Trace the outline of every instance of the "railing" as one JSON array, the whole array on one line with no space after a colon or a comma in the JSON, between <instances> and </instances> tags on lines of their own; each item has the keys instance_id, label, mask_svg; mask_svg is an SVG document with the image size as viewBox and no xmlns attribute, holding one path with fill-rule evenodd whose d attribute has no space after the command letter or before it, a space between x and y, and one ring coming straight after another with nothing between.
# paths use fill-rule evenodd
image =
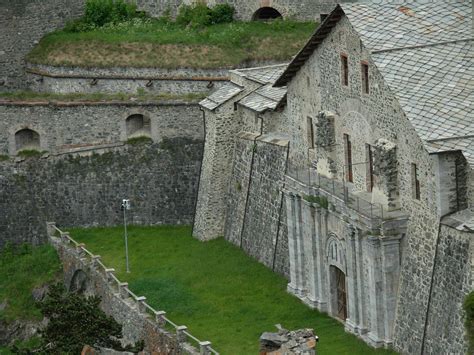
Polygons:
<instances>
[{"instance_id":1,"label":"railing","mask_svg":"<svg viewBox=\"0 0 474 355\"><path fill-rule=\"evenodd\" d=\"M176 324L166 317L166 312L156 310L146 302L146 297L137 295L128 288L128 283L120 281L115 275L115 269L106 267L102 262L100 255L95 255L85 248L85 244L76 241L70 236L68 232L64 232L58 228L55 224L50 222L48 225L48 235L51 235L52 230L56 231L59 235L62 241L72 245L78 250L80 255L90 258L92 264L104 273L108 282L116 285L117 291L122 298L131 298L135 301L140 312L154 317L154 320L161 329L165 330L174 329L177 339L180 344L186 343L191 344L196 344L200 354L204 355L211 354L219 354L216 350L211 347L211 342L207 341L202 341L188 332L187 327L183 325ZM189 342L190 339L193 343Z\"/></svg>"},{"instance_id":2,"label":"railing","mask_svg":"<svg viewBox=\"0 0 474 355\"><path fill-rule=\"evenodd\" d=\"M316 169L312 167L296 167L288 164L287 175L297 181L309 187L317 189L317 194L327 198L331 196L335 197L344 203L346 207L349 207L365 217L372 219L384 219L384 209L382 204L377 204L367 200L355 192L350 191L350 190L346 183L339 181L335 179L331 179L317 173Z\"/></svg>"}]
</instances>

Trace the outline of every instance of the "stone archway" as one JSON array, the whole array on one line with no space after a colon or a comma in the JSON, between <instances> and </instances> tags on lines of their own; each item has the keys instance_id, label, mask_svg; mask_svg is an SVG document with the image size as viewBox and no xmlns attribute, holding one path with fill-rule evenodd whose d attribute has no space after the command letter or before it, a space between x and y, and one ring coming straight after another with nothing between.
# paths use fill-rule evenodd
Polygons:
<instances>
[{"instance_id":1,"label":"stone archway","mask_svg":"<svg viewBox=\"0 0 474 355\"><path fill-rule=\"evenodd\" d=\"M257 21L265 21L277 19L281 19L282 15L279 11L272 7L261 7L253 14L252 19L252 20Z\"/></svg>"},{"instance_id":2,"label":"stone archway","mask_svg":"<svg viewBox=\"0 0 474 355\"><path fill-rule=\"evenodd\" d=\"M73 275L69 284L69 292L81 294L87 293L86 292L89 286L89 279L87 275L83 270L80 269L75 271Z\"/></svg>"}]
</instances>

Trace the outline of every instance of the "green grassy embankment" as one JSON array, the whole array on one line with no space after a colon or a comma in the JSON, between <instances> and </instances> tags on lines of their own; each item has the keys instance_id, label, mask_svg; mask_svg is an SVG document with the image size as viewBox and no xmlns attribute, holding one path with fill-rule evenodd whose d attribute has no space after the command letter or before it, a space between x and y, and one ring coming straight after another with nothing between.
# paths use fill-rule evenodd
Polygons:
<instances>
[{"instance_id":1,"label":"green grassy embankment","mask_svg":"<svg viewBox=\"0 0 474 355\"><path fill-rule=\"evenodd\" d=\"M213 342L215 348L223 354L258 354L258 337L265 331L275 331L275 324L280 323L288 329L313 328L320 339L318 354L362 354L389 353L389 351L372 349L359 339L345 332L341 323L304 305L297 299L286 292L287 281L247 256L240 250L223 239L202 243L191 237L189 227L130 227L129 232L131 274L125 273L123 231L121 227L114 228L70 229L71 236L80 242L84 242L93 253L101 255L106 265L115 268L120 279L129 282L129 286L133 292L147 297L147 301L156 309L167 311L169 318L178 323L187 325L191 333L201 339Z\"/></svg>"},{"instance_id":2,"label":"green grassy embankment","mask_svg":"<svg viewBox=\"0 0 474 355\"><path fill-rule=\"evenodd\" d=\"M41 312L35 305L32 295L32 290L36 287L58 280L62 269L59 259L56 252L53 247L49 245L45 245L37 247L32 247L28 245L23 245L17 248L7 247L0 253L0 303L6 302L6 308L0 311L0 319L10 322L14 320L37 320L41 319Z\"/></svg>"},{"instance_id":3,"label":"green grassy embankment","mask_svg":"<svg viewBox=\"0 0 474 355\"><path fill-rule=\"evenodd\" d=\"M316 27L316 22L298 22L290 20L281 20L269 22L235 22L218 24L202 27L184 27L174 22L164 19L137 18L127 22L112 24L83 32L58 31L45 36L26 58L29 62L39 64L91 67L149 67L172 68L225 68L241 66L251 62L272 61L288 61L303 46Z\"/></svg>"}]
</instances>

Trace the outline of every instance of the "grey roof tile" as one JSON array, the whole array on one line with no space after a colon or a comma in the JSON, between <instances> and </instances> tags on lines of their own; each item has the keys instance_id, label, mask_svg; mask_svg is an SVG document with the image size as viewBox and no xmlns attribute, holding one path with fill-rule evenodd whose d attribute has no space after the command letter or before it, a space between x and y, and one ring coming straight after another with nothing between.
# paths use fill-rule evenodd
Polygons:
<instances>
[{"instance_id":1,"label":"grey roof tile","mask_svg":"<svg viewBox=\"0 0 474 355\"><path fill-rule=\"evenodd\" d=\"M218 107L243 91L242 87L231 82L226 83L220 88L208 97L201 101L200 104L203 107L209 110L214 110Z\"/></svg>"},{"instance_id":2,"label":"grey roof tile","mask_svg":"<svg viewBox=\"0 0 474 355\"><path fill-rule=\"evenodd\" d=\"M245 107L258 112L263 112L270 109L271 110L275 109L286 94L287 90L284 88L272 87L272 84L268 84L261 87L239 101L239 105L240 104Z\"/></svg>"}]
</instances>

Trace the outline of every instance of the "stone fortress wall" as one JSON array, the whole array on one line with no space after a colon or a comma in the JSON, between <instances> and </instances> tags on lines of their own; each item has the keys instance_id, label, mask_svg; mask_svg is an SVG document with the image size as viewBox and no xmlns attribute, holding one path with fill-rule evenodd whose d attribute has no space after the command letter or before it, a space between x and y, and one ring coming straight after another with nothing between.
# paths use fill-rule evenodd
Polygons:
<instances>
[{"instance_id":1,"label":"stone fortress wall","mask_svg":"<svg viewBox=\"0 0 474 355\"><path fill-rule=\"evenodd\" d=\"M0 247L8 241L18 243L26 241L36 243L45 242L44 219L54 219L62 226L116 225L121 223L120 204L122 198L130 198L133 205L131 223L147 225L166 224L192 224L201 164L203 127L201 114L196 104L183 103L141 104L99 103L64 103L4 103L0 105L0 156L9 158L0 162ZM41 158L27 158L15 157L17 150L22 148L43 151ZM150 136L151 142L140 144L126 144L129 137ZM19 137L24 128L38 133L38 140L31 140L31 136Z\"/></svg>"}]
</instances>

